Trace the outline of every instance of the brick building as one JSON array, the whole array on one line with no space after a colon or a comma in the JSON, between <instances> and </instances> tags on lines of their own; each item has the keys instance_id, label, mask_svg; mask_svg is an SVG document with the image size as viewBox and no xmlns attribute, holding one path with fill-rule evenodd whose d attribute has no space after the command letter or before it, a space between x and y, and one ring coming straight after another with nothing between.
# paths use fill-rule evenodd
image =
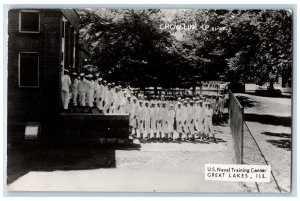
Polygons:
<instances>
[{"instance_id":1,"label":"brick building","mask_svg":"<svg viewBox=\"0 0 300 201\"><path fill-rule=\"evenodd\" d=\"M61 110L60 83L60 79L64 68L68 68L72 71L80 72L81 67L77 64L80 59L77 49L79 28L79 16L75 9L11 9L9 13L8 33L9 37L8 42L8 143L13 143L23 139L25 127L28 122L50 122L56 119ZM43 123L42 130L48 125ZM51 129L44 129L48 131L51 132Z\"/></svg>"}]
</instances>

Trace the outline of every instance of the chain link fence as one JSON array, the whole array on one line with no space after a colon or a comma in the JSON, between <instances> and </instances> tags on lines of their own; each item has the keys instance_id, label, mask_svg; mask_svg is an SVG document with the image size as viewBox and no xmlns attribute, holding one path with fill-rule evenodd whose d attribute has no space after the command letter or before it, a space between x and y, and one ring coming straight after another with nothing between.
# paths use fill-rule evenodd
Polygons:
<instances>
[{"instance_id":1,"label":"chain link fence","mask_svg":"<svg viewBox=\"0 0 300 201\"><path fill-rule=\"evenodd\" d=\"M247 124L244 120L244 109L238 100L229 89L229 115L230 127L233 139L236 156L236 161L238 164L257 165L269 165L262 151ZM271 172L271 177L270 182L266 183L250 182L244 182L243 184L245 188L252 192L282 192L282 191L272 171Z\"/></svg>"},{"instance_id":2,"label":"chain link fence","mask_svg":"<svg viewBox=\"0 0 300 201\"><path fill-rule=\"evenodd\" d=\"M233 138L236 157L237 163L242 164L243 162L243 132L244 114L244 110L243 108L237 99L231 91L229 89L229 115L230 127Z\"/></svg>"}]
</instances>

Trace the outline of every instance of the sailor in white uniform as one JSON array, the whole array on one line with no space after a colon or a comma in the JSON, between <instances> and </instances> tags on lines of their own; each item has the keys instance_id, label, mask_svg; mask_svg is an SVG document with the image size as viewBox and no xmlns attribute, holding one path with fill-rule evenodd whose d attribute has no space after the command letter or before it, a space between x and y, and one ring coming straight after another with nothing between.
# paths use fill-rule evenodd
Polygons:
<instances>
[{"instance_id":1,"label":"sailor in white uniform","mask_svg":"<svg viewBox=\"0 0 300 201\"><path fill-rule=\"evenodd\" d=\"M133 102L131 104L130 120L130 123L129 121L131 128L132 126L132 135L137 135L137 127L138 129L137 122L138 109L139 105L138 106L137 101L136 97L133 97Z\"/></svg>"},{"instance_id":2,"label":"sailor in white uniform","mask_svg":"<svg viewBox=\"0 0 300 201\"><path fill-rule=\"evenodd\" d=\"M145 132L144 126L145 120L145 111L143 103L142 99L141 101L140 99L137 113L137 116L138 128L140 136L138 137L141 139L143 139L143 135Z\"/></svg>"},{"instance_id":3,"label":"sailor in white uniform","mask_svg":"<svg viewBox=\"0 0 300 201\"><path fill-rule=\"evenodd\" d=\"M150 139L151 130L150 119L151 121L150 112L149 101L145 101L144 106L145 104L144 109L144 122L145 126L144 124L145 128L144 126L144 132L148 140L149 139Z\"/></svg>"},{"instance_id":4,"label":"sailor in white uniform","mask_svg":"<svg viewBox=\"0 0 300 201\"><path fill-rule=\"evenodd\" d=\"M92 79L92 75L90 73L87 77L87 101L89 108L89 112L92 112L94 97L94 83Z\"/></svg>"},{"instance_id":5,"label":"sailor in white uniform","mask_svg":"<svg viewBox=\"0 0 300 201\"><path fill-rule=\"evenodd\" d=\"M167 117L168 113L168 108L166 107L166 103L164 100L162 103L161 113L160 111L161 115L162 127L162 132L164 133L164 137L162 138L167 139L168 139L168 121Z\"/></svg>"},{"instance_id":6,"label":"sailor in white uniform","mask_svg":"<svg viewBox=\"0 0 300 201\"><path fill-rule=\"evenodd\" d=\"M168 129L167 130L168 134L170 134L169 139L172 140L174 139L173 132L174 134L174 126L175 116L175 112L174 105L172 104L170 104L169 107L167 114Z\"/></svg>"},{"instance_id":7,"label":"sailor in white uniform","mask_svg":"<svg viewBox=\"0 0 300 201\"><path fill-rule=\"evenodd\" d=\"M79 80L77 76L77 73L75 72L72 73L73 77L72 90L72 95L73 105L75 108L78 104L78 86Z\"/></svg>"},{"instance_id":8,"label":"sailor in white uniform","mask_svg":"<svg viewBox=\"0 0 300 201\"><path fill-rule=\"evenodd\" d=\"M195 138L196 131L195 129L196 113L196 109L194 103L194 102L192 99L190 102L190 106L187 108L189 108L189 112L188 116L189 116L188 122L189 120L188 129L189 131L192 136L191 135L191 140L194 140Z\"/></svg>"},{"instance_id":9,"label":"sailor in white uniform","mask_svg":"<svg viewBox=\"0 0 300 201\"><path fill-rule=\"evenodd\" d=\"M203 139L204 129L204 109L203 107L202 100L198 100L196 103L196 121L195 123L196 129L198 133L199 138L202 139Z\"/></svg>"},{"instance_id":10,"label":"sailor in white uniform","mask_svg":"<svg viewBox=\"0 0 300 201\"><path fill-rule=\"evenodd\" d=\"M80 105L81 107L85 107L86 103L86 97L87 87L87 83L84 77L85 77L84 73L81 73L80 76L80 80L78 84L79 100Z\"/></svg>"},{"instance_id":11,"label":"sailor in white uniform","mask_svg":"<svg viewBox=\"0 0 300 201\"><path fill-rule=\"evenodd\" d=\"M214 129L212 121L213 113L213 109L211 108L211 104L209 103L207 103L207 107L204 113L205 119L205 133L208 138L209 138L212 134L215 141L215 139Z\"/></svg>"},{"instance_id":12,"label":"sailor in white uniform","mask_svg":"<svg viewBox=\"0 0 300 201\"><path fill-rule=\"evenodd\" d=\"M156 109L155 105L156 106L155 102L151 102L151 105L149 114L150 118L151 130L152 137L154 138L157 137L153 135L155 134L157 129L156 126Z\"/></svg>"},{"instance_id":13,"label":"sailor in white uniform","mask_svg":"<svg viewBox=\"0 0 300 201\"><path fill-rule=\"evenodd\" d=\"M183 131L186 136L184 139L187 139L189 136L188 135L190 131L189 130L189 126L188 128L189 122L189 109L187 105L188 103L189 102L185 100L184 102L183 100L182 115L182 123L183 121L182 125Z\"/></svg>"},{"instance_id":14,"label":"sailor in white uniform","mask_svg":"<svg viewBox=\"0 0 300 201\"><path fill-rule=\"evenodd\" d=\"M96 102L96 106L100 112L100 110L102 110L101 100L102 100L101 96L103 92L103 89L102 78L98 78L95 82L95 92Z\"/></svg>"},{"instance_id":15,"label":"sailor in white uniform","mask_svg":"<svg viewBox=\"0 0 300 201\"><path fill-rule=\"evenodd\" d=\"M70 92L69 89L71 85L71 79L69 75L69 71L66 69L64 69L64 74L61 78L61 85L62 87L61 94L63 107L65 111L68 111L69 97Z\"/></svg>"},{"instance_id":16,"label":"sailor in white uniform","mask_svg":"<svg viewBox=\"0 0 300 201\"><path fill-rule=\"evenodd\" d=\"M183 127L183 111L182 104L183 103L179 102L177 104L176 115L175 113L176 121L176 129L178 133L178 137L177 140L181 140L182 139Z\"/></svg>"},{"instance_id":17,"label":"sailor in white uniform","mask_svg":"<svg viewBox=\"0 0 300 201\"><path fill-rule=\"evenodd\" d=\"M113 104L113 101L114 93L110 83L107 84L108 87L105 94L105 98L104 113L105 114L111 113Z\"/></svg>"},{"instance_id":18,"label":"sailor in white uniform","mask_svg":"<svg viewBox=\"0 0 300 201\"><path fill-rule=\"evenodd\" d=\"M156 125L157 127L156 134L160 134L159 135L159 138L162 138L162 131L163 133L162 126L162 110L160 104L161 106L161 101L159 101L158 100L155 114L156 116ZM158 136L156 135L155 138L157 138Z\"/></svg>"}]
</instances>

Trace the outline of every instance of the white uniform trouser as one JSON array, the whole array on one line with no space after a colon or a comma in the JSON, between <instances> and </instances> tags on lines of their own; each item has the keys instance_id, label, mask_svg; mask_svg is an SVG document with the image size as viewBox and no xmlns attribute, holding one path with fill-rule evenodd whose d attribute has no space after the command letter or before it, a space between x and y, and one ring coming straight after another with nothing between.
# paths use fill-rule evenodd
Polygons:
<instances>
[{"instance_id":1,"label":"white uniform trouser","mask_svg":"<svg viewBox=\"0 0 300 201\"><path fill-rule=\"evenodd\" d=\"M198 118L198 119L195 123L196 128L198 132L203 133L204 131L204 127L203 118Z\"/></svg>"},{"instance_id":2,"label":"white uniform trouser","mask_svg":"<svg viewBox=\"0 0 300 201\"><path fill-rule=\"evenodd\" d=\"M87 90L87 102L89 107L93 107L93 101L94 93L93 92L95 91L91 90Z\"/></svg>"},{"instance_id":3,"label":"white uniform trouser","mask_svg":"<svg viewBox=\"0 0 300 201\"><path fill-rule=\"evenodd\" d=\"M112 109L110 108L112 107L111 104L113 103L106 101L105 100L105 104L103 108L104 112L105 113L111 113ZM110 110L107 112L108 108Z\"/></svg>"},{"instance_id":4,"label":"white uniform trouser","mask_svg":"<svg viewBox=\"0 0 300 201\"><path fill-rule=\"evenodd\" d=\"M118 105L114 104L112 108L112 112L110 113L120 113L120 105Z\"/></svg>"},{"instance_id":5,"label":"white uniform trouser","mask_svg":"<svg viewBox=\"0 0 300 201\"><path fill-rule=\"evenodd\" d=\"M134 118L134 114L130 114L129 123L129 125L133 127L133 128L137 128L137 125L136 118Z\"/></svg>"},{"instance_id":6,"label":"white uniform trouser","mask_svg":"<svg viewBox=\"0 0 300 201\"><path fill-rule=\"evenodd\" d=\"M126 105L120 105L119 113L123 114L126 113Z\"/></svg>"},{"instance_id":7,"label":"white uniform trouser","mask_svg":"<svg viewBox=\"0 0 300 201\"><path fill-rule=\"evenodd\" d=\"M66 109L68 109L69 99L69 92L67 91L63 91L61 92L62 98L63 108Z\"/></svg>"},{"instance_id":8,"label":"white uniform trouser","mask_svg":"<svg viewBox=\"0 0 300 201\"><path fill-rule=\"evenodd\" d=\"M162 121L159 122L159 120L157 120L157 130L158 132L162 132L163 131L162 126Z\"/></svg>"},{"instance_id":9,"label":"white uniform trouser","mask_svg":"<svg viewBox=\"0 0 300 201\"><path fill-rule=\"evenodd\" d=\"M101 102L100 100L101 96L100 91L96 91L96 107L100 110L101 110L103 105L101 104L103 104L101 99Z\"/></svg>"},{"instance_id":10,"label":"white uniform trouser","mask_svg":"<svg viewBox=\"0 0 300 201\"><path fill-rule=\"evenodd\" d=\"M185 134L189 133L189 127L188 126L189 122L187 120L186 122L182 124L183 131Z\"/></svg>"},{"instance_id":11,"label":"white uniform trouser","mask_svg":"<svg viewBox=\"0 0 300 201\"><path fill-rule=\"evenodd\" d=\"M150 128L152 136L153 136L153 133L156 132L157 128L156 127L156 119L151 118L150 124Z\"/></svg>"},{"instance_id":12,"label":"white uniform trouser","mask_svg":"<svg viewBox=\"0 0 300 201\"><path fill-rule=\"evenodd\" d=\"M86 91L79 91L79 98L80 106L85 106L86 104L85 105L86 101Z\"/></svg>"},{"instance_id":13,"label":"white uniform trouser","mask_svg":"<svg viewBox=\"0 0 300 201\"><path fill-rule=\"evenodd\" d=\"M174 131L174 121L168 121L168 126L167 130L169 133Z\"/></svg>"},{"instance_id":14,"label":"white uniform trouser","mask_svg":"<svg viewBox=\"0 0 300 201\"><path fill-rule=\"evenodd\" d=\"M184 132L182 126L182 121L177 121L176 124L176 129L178 133L183 133Z\"/></svg>"},{"instance_id":15,"label":"white uniform trouser","mask_svg":"<svg viewBox=\"0 0 300 201\"><path fill-rule=\"evenodd\" d=\"M144 120L140 120L139 118L138 123L138 129L140 133L144 133L145 132L144 125Z\"/></svg>"},{"instance_id":16,"label":"white uniform trouser","mask_svg":"<svg viewBox=\"0 0 300 201\"><path fill-rule=\"evenodd\" d=\"M150 119L149 119L145 121L145 133L150 133L151 132L150 123Z\"/></svg>"},{"instance_id":17,"label":"white uniform trouser","mask_svg":"<svg viewBox=\"0 0 300 201\"><path fill-rule=\"evenodd\" d=\"M196 133L195 126L195 119L192 124L190 121L188 125L189 130L191 133L192 134Z\"/></svg>"},{"instance_id":18,"label":"white uniform trouser","mask_svg":"<svg viewBox=\"0 0 300 201\"><path fill-rule=\"evenodd\" d=\"M212 117L205 117L205 133L206 135L213 134L214 130L212 121Z\"/></svg>"},{"instance_id":19,"label":"white uniform trouser","mask_svg":"<svg viewBox=\"0 0 300 201\"><path fill-rule=\"evenodd\" d=\"M162 129L164 133L168 133L168 121L164 120L162 120Z\"/></svg>"},{"instance_id":20,"label":"white uniform trouser","mask_svg":"<svg viewBox=\"0 0 300 201\"><path fill-rule=\"evenodd\" d=\"M78 90L76 89L74 89L72 93L73 105L76 106L77 106L78 102L77 104Z\"/></svg>"}]
</instances>

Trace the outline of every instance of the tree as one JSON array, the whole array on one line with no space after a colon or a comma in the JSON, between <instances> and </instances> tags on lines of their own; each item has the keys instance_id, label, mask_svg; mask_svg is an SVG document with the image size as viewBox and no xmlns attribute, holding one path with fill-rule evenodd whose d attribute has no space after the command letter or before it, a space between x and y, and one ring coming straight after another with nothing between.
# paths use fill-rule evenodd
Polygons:
<instances>
[{"instance_id":1,"label":"tree","mask_svg":"<svg viewBox=\"0 0 300 201\"><path fill-rule=\"evenodd\" d=\"M291 77L292 47L291 12L287 10L230 10L196 9L174 10L144 9L101 9L99 10L80 10L81 40L88 45L92 53L92 61L99 69L107 79L116 80L136 86L140 86L187 87L196 86L203 80L217 80L222 79L233 82L248 82L261 84L269 81L271 86L276 76ZM197 29L185 30L167 30L159 28L162 23L187 24L197 25Z\"/></svg>"}]
</instances>

